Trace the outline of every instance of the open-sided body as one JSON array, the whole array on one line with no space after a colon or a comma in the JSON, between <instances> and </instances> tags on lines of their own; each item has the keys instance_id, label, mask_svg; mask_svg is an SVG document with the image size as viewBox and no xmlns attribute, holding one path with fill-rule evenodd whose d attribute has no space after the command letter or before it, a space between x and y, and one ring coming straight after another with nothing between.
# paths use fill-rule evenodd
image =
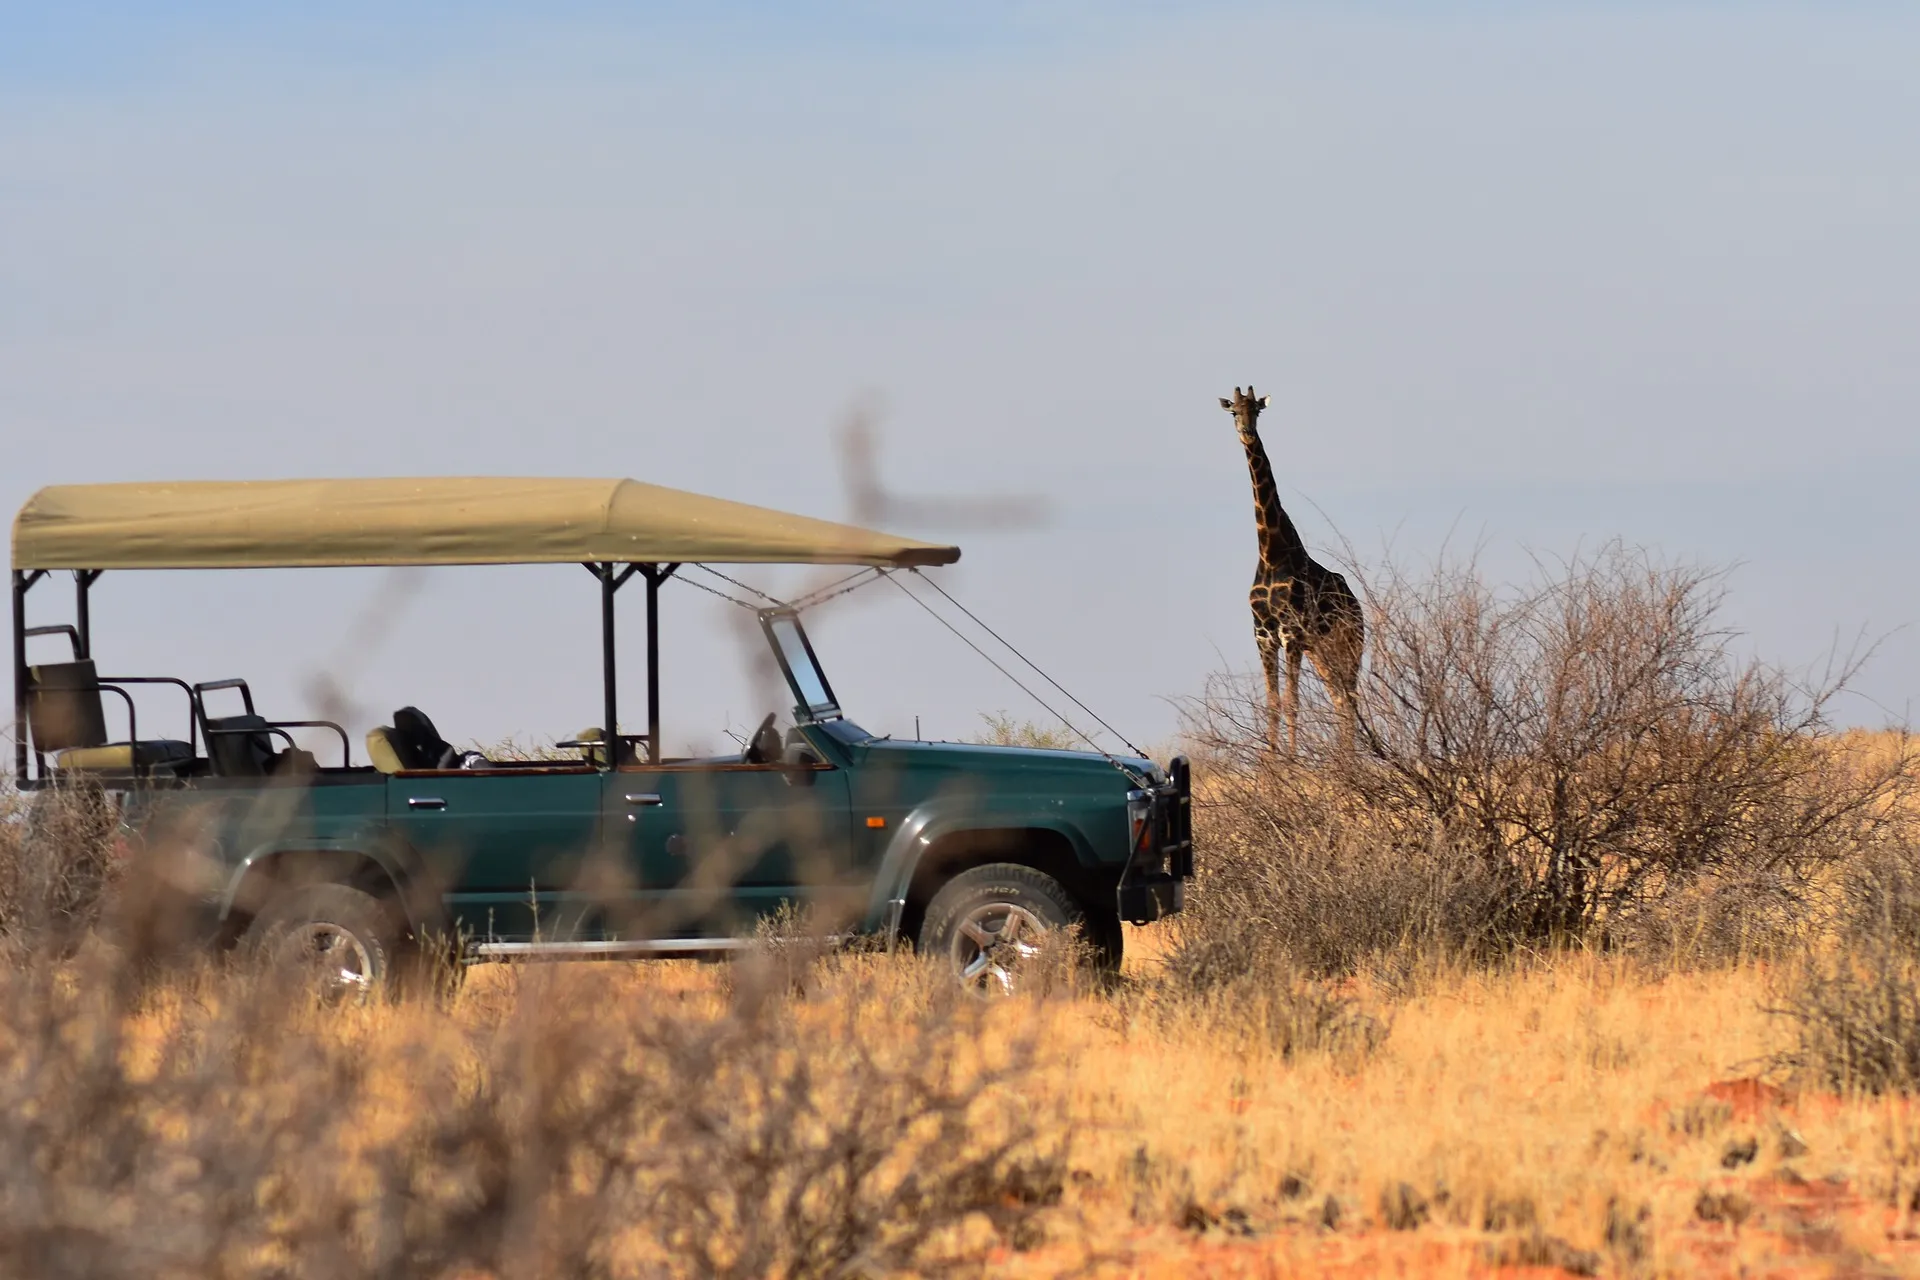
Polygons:
<instances>
[{"instance_id":1,"label":"open-sided body","mask_svg":"<svg viewBox=\"0 0 1920 1280\"><path fill-rule=\"evenodd\" d=\"M966 980L1005 988L1013 959L1044 929L1080 923L1106 960L1118 962L1120 919L1148 920L1178 909L1191 862L1186 766L1079 753L896 741L867 734L843 715L797 613L763 609L759 620L794 697L792 727L776 732L771 714L738 756L673 760L662 751L658 625L661 591L685 564L804 563L903 569L952 563L959 550L626 480L452 479L68 486L41 490L15 519L12 568L15 779L26 790L82 779L122 798L129 832L166 830L179 884L218 938L288 945L353 983L374 982L431 939L454 939L467 958L711 952L739 946L756 919L783 906L812 906L823 929L907 937L948 955ZM244 679L102 673L95 661L89 597L102 575L126 570L582 563L601 593L602 726L561 743L555 759L493 760L449 745L430 718L409 706L366 736L364 763L341 725L263 715ZM646 731L620 733L615 598L636 577L645 589ZM72 621L29 626L29 601L54 573L72 574ZM180 695L178 718L157 726L132 695L146 685Z\"/></svg>"}]
</instances>

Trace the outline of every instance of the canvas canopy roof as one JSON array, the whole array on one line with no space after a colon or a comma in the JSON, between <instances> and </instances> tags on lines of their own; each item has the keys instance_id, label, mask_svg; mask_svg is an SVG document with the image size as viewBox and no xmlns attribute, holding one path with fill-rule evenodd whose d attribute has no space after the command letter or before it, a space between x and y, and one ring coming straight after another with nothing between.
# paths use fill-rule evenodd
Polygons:
<instances>
[{"instance_id":1,"label":"canvas canopy roof","mask_svg":"<svg viewBox=\"0 0 1920 1280\"><path fill-rule=\"evenodd\" d=\"M392 479L147 483L58 486L42 489L20 510L13 527L14 569L162 569L600 562L812 563L881 566L941 565L958 560L958 549L625 479L478 478L396 478Z\"/></svg>"}]
</instances>

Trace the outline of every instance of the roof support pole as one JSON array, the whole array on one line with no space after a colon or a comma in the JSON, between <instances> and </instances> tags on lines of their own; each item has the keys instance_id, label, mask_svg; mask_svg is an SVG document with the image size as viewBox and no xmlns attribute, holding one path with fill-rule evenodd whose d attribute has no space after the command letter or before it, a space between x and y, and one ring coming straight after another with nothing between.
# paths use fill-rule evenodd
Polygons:
<instances>
[{"instance_id":1,"label":"roof support pole","mask_svg":"<svg viewBox=\"0 0 1920 1280\"><path fill-rule=\"evenodd\" d=\"M650 764L660 764L664 758L661 741L659 623L658 599L660 587L681 567L675 563L665 565L653 564L638 566L647 581L647 640L648 760Z\"/></svg>"},{"instance_id":2,"label":"roof support pole","mask_svg":"<svg viewBox=\"0 0 1920 1280\"><path fill-rule=\"evenodd\" d=\"M30 572L14 569L11 578L12 615L12 649L14 688L14 727L16 780L23 788L28 780L27 761L28 757L27 694L29 674L26 658L27 629L25 625L26 594L48 571L35 569Z\"/></svg>"},{"instance_id":3,"label":"roof support pole","mask_svg":"<svg viewBox=\"0 0 1920 1280\"><path fill-rule=\"evenodd\" d=\"M641 566L631 565L617 572L615 564L583 562L584 567L599 579L601 586L603 663L603 740L607 746L606 759L608 768L617 767L623 755L618 731L617 664L615 598L618 591Z\"/></svg>"},{"instance_id":4,"label":"roof support pole","mask_svg":"<svg viewBox=\"0 0 1920 1280\"><path fill-rule=\"evenodd\" d=\"M663 757L660 738L661 729L658 595L661 579L657 571L659 566L648 566L646 574L646 624L648 735L648 763L658 765Z\"/></svg>"},{"instance_id":5,"label":"roof support pole","mask_svg":"<svg viewBox=\"0 0 1920 1280\"><path fill-rule=\"evenodd\" d=\"M82 659L91 658L90 597L90 587L101 575L101 570L74 570L76 601L76 657Z\"/></svg>"},{"instance_id":6,"label":"roof support pole","mask_svg":"<svg viewBox=\"0 0 1920 1280\"><path fill-rule=\"evenodd\" d=\"M608 768L616 767L620 756L617 717L615 596L618 588L611 563L592 566L601 583L602 614L604 723L602 740L606 743L605 759Z\"/></svg>"},{"instance_id":7,"label":"roof support pole","mask_svg":"<svg viewBox=\"0 0 1920 1280\"><path fill-rule=\"evenodd\" d=\"M13 569L11 576L11 625L14 704L13 732L15 747L15 781L23 788L28 781L28 754L26 713L27 679L25 620L25 597L31 583L20 569Z\"/></svg>"}]
</instances>

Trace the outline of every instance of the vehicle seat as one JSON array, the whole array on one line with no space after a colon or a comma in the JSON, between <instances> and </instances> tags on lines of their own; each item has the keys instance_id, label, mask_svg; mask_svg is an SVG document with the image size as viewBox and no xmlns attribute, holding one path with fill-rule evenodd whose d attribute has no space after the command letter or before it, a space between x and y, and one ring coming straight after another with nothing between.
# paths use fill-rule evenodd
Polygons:
<instances>
[{"instance_id":1,"label":"vehicle seat","mask_svg":"<svg viewBox=\"0 0 1920 1280\"><path fill-rule=\"evenodd\" d=\"M192 764L193 750L189 743L166 738L109 744L97 667L90 658L28 668L27 709L33 750L51 757L55 769L106 772L129 772L171 769Z\"/></svg>"},{"instance_id":2,"label":"vehicle seat","mask_svg":"<svg viewBox=\"0 0 1920 1280\"><path fill-rule=\"evenodd\" d=\"M400 770L453 769L461 766L462 754L440 735L430 718L416 708L408 706L393 712L393 725L380 727L367 737L370 755L374 752L375 735L383 735Z\"/></svg>"},{"instance_id":3,"label":"vehicle seat","mask_svg":"<svg viewBox=\"0 0 1920 1280\"><path fill-rule=\"evenodd\" d=\"M206 719L204 723L208 741L208 756L215 776L276 776L290 772L312 772L317 766L310 753L293 747L280 751L275 749L270 722L256 713Z\"/></svg>"},{"instance_id":4,"label":"vehicle seat","mask_svg":"<svg viewBox=\"0 0 1920 1280\"><path fill-rule=\"evenodd\" d=\"M597 768L605 766L606 754L604 747L588 747L581 749L582 762L590 764ZM574 735L573 740L582 743L604 743L605 735L602 729L596 726L583 729Z\"/></svg>"},{"instance_id":5,"label":"vehicle seat","mask_svg":"<svg viewBox=\"0 0 1920 1280\"><path fill-rule=\"evenodd\" d=\"M393 731L389 725L371 729L364 738L370 762L380 774L395 774L401 772L404 766L391 738Z\"/></svg>"},{"instance_id":6,"label":"vehicle seat","mask_svg":"<svg viewBox=\"0 0 1920 1280\"><path fill-rule=\"evenodd\" d=\"M635 765L643 762L640 743L623 737L619 744L619 761L621 765ZM582 761L597 767L605 767L607 752L604 746L582 748ZM585 743L605 743L605 733L600 727L594 726L582 730L574 735L574 741Z\"/></svg>"}]
</instances>

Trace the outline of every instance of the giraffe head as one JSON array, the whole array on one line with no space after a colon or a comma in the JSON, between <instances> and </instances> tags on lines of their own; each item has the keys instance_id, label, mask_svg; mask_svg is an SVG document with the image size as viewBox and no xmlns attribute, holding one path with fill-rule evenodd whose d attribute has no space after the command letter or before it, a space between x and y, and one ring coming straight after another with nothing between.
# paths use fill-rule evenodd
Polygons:
<instances>
[{"instance_id":1,"label":"giraffe head","mask_svg":"<svg viewBox=\"0 0 1920 1280\"><path fill-rule=\"evenodd\" d=\"M1244 391L1236 385L1232 398L1220 398L1221 407L1233 415L1238 429L1243 438L1256 436L1257 418L1269 402L1270 396L1258 395L1250 384Z\"/></svg>"}]
</instances>

